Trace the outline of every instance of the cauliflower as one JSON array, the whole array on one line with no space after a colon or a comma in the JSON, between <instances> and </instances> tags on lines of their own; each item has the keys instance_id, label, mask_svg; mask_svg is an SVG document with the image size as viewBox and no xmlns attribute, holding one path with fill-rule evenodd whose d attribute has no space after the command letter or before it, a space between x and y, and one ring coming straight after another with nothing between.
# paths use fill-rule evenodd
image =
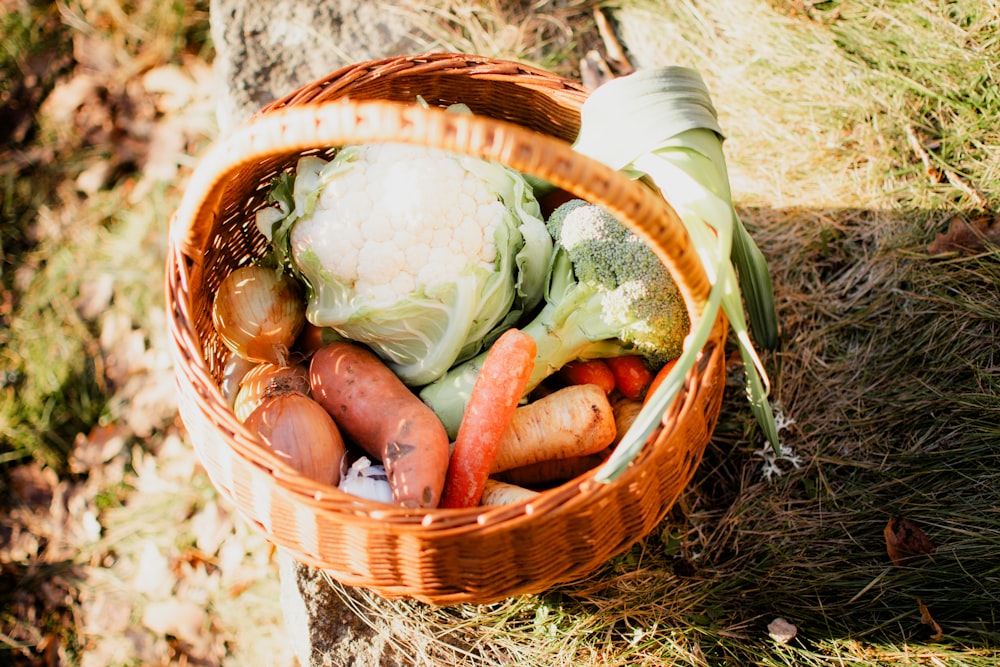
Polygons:
<instances>
[{"instance_id":1,"label":"cauliflower","mask_svg":"<svg viewBox=\"0 0 1000 667\"><path fill-rule=\"evenodd\" d=\"M531 188L521 175L505 166L433 148L393 143L341 147L330 162L314 155L299 159L294 174L278 179L270 197L277 206L259 211L256 224L272 243L279 262L301 278L307 289L307 317L314 325L332 328L344 337L370 345L408 385L419 386L433 381L455 363L475 355L497 335L541 301L552 245Z\"/></svg>"},{"instance_id":2,"label":"cauliflower","mask_svg":"<svg viewBox=\"0 0 1000 667\"><path fill-rule=\"evenodd\" d=\"M465 274L469 262L491 271L496 259L495 233L504 222L506 210L488 184L442 150L402 144L372 144L345 149L339 159L354 163L353 168L328 182L320 194L314 214L299 221L290 232L291 253L302 258L312 252L320 266L343 281L352 283L356 299L365 299L375 306L388 305L413 293L418 286L453 282Z\"/></svg>"}]
</instances>

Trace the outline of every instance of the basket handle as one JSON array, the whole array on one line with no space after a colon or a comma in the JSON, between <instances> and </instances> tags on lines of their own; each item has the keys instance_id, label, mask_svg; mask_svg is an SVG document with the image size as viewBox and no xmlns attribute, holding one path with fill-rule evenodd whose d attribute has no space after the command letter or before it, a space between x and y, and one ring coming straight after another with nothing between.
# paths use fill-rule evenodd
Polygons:
<instances>
[{"instance_id":1,"label":"basket handle","mask_svg":"<svg viewBox=\"0 0 1000 667\"><path fill-rule=\"evenodd\" d=\"M672 276L685 302L693 331L702 317L711 284L681 220L671 206L646 186L574 150L569 143L510 122L479 115L449 113L444 110L394 102L338 100L324 103L285 107L256 117L212 147L197 166L171 223L170 239L193 263L200 263L205 242L214 230L216 205L227 183L240 172L280 153L292 154L311 148L378 142L400 142L424 145L502 163L520 172L543 179L580 198L600 204L634 232L655 252Z\"/></svg>"}]
</instances>

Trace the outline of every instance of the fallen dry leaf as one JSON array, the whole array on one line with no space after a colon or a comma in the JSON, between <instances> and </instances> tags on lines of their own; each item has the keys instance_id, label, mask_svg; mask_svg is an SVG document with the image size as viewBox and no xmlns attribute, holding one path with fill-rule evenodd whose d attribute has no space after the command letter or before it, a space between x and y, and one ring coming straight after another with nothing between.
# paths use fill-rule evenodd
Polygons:
<instances>
[{"instance_id":1,"label":"fallen dry leaf","mask_svg":"<svg viewBox=\"0 0 1000 667\"><path fill-rule=\"evenodd\" d=\"M888 522L884 530L887 552L894 565L899 566L903 565L909 560L920 555L929 555L934 551L935 546L922 530L908 519L893 517Z\"/></svg>"},{"instance_id":2,"label":"fallen dry leaf","mask_svg":"<svg viewBox=\"0 0 1000 667\"><path fill-rule=\"evenodd\" d=\"M8 473L8 482L13 497L7 500L16 499L16 502L31 507L41 507L50 505L59 481L58 477L54 470L37 462L33 462L10 469Z\"/></svg>"},{"instance_id":3,"label":"fallen dry leaf","mask_svg":"<svg viewBox=\"0 0 1000 667\"><path fill-rule=\"evenodd\" d=\"M927 250L930 254L939 254L956 252L967 254L975 254L984 250L986 246L1000 244L1000 215L983 214L970 218L960 214L953 217L950 221L948 230L937 235L934 241L928 245Z\"/></svg>"},{"instance_id":4,"label":"fallen dry leaf","mask_svg":"<svg viewBox=\"0 0 1000 667\"><path fill-rule=\"evenodd\" d=\"M152 540L146 540L143 544L139 555L133 582L134 589L151 597L165 599L170 596L176 584L176 579L171 570L169 560L162 552L159 546Z\"/></svg>"},{"instance_id":5,"label":"fallen dry leaf","mask_svg":"<svg viewBox=\"0 0 1000 667\"><path fill-rule=\"evenodd\" d=\"M920 598L917 598L918 607L921 614L921 623L930 627L932 633L929 639L936 640L940 640L944 635L942 628L934 619L930 613L929 609Z\"/></svg>"},{"instance_id":6,"label":"fallen dry leaf","mask_svg":"<svg viewBox=\"0 0 1000 667\"><path fill-rule=\"evenodd\" d=\"M156 635L164 636L170 635L186 643L196 656L203 656L209 652L212 642L211 634L207 628L209 620L207 611L194 602L175 599L170 599L149 603L143 611L142 624Z\"/></svg>"},{"instance_id":7,"label":"fallen dry leaf","mask_svg":"<svg viewBox=\"0 0 1000 667\"><path fill-rule=\"evenodd\" d=\"M99 470L122 451L126 443L130 433L120 425L114 423L105 425L100 424L96 426L86 435L81 433L77 435L68 462L70 471L79 474L88 473L92 470Z\"/></svg>"}]
</instances>

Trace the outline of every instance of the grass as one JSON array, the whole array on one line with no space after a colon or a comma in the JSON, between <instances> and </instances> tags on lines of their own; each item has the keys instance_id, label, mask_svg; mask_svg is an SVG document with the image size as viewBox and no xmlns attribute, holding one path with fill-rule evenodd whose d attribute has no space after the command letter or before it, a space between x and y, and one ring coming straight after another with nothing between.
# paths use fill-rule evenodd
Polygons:
<instances>
[{"instance_id":1,"label":"grass","mask_svg":"<svg viewBox=\"0 0 1000 667\"><path fill-rule=\"evenodd\" d=\"M163 302L158 278L166 220L152 205L164 203L163 194L138 205L133 193L140 157L129 153L129 142L140 141L127 85L141 72L180 57L195 44L204 44L206 13L190 3L139 3L128 12L112 3L69 3L14 3L3 25L5 106L23 130L5 147L0 179L3 189L2 279L5 309L0 339L5 374L0 401L0 438L5 463L36 457L56 469L63 471L75 437L106 417L106 402L115 389L101 377L98 322L77 312L81 296L101 274L114 278L116 303L126 307L138 326L146 326L149 309ZM78 108L45 113L39 105L60 77L69 76L72 58L84 60L83 67L113 69L117 80L99 80L92 98L82 100ZM118 187L82 188L79 179L93 168L109 172L108 181ZM40 78L38 94L26 95L17 82ZM138 241L132 252L119 252L130 241ZM86 62L87 58L111 58L114 62ZM43 64L57 65L33 74Z\"/></svg>"},{"instance_id":2,"label":"grass","mask_svg":"<svg viewBox=\"0 0 1000 667\"><path fill-rule=\"evenodd\" d=\"M725 129L733 188L741 213L772 266L782 324L782 347L765 358L774 384L773 398L788 423L781 433L787 456L770 459L733 377L721 420L694 482L657 530L583 582L495 604L440 608L382 598L329 581L332 590L414 664L493 665L995 665L1000 657L1000 390L996 340L1000 339L1000 250L987 244L977 252L931 255L926 248L953 218L995 213L1000 195L1000 6L996 1L825 2L620 0L601 4L617 21L618 35L637 65L682 64L698 68L708 83ZM276 630L265 546L234 527L231 539L256 583L247 597L225 597L215 588L227 571L197 564L190 549L198 540L184 517L201 516L214 501L210 486L185 463L176 426L167 415L116 455L123 476L70 473L81 434L129 421L128 392L100 344L114 314L139 335L146 358L163 349L160 278L167 211L177 204L179 182L159 182L136 197L145 162L120 158L122 145L48 124L38 114L3 148L3 341L4 383L0 406L4 484L12 470L35 459L59 472L65 483L91 481L104 535L68 563L22 560L5 567L0 596L9 601L27 577L80 589L38 622L42 634L26 632L31 606L5 605L24 614L2 621L6 636L27 638L17 655L41 656L44 633L64 631L66 664L82 663L94 637L65 628L98 581L106 590L130 580L150 539L191 577L170 591L176 599L202 601L223 644L210 652L217 664L239 664ZM32 54L54 57L40 90L50 90L78 56L60 46L88 36L112 39L120 81L135 81L156 65L211 58L204 5L139 3L128 12L112 2L20 5L3 20L4 113L11 111L12 71L23 71ZM439 1L425 7L419 27L444 47L524 60L576 77L580 56L598 46L590 1L558 0L548 3ZM895 516L918 524L936 546L932 554L895 567L888 558L883 528ZM81 312L81 295L92 294L107 274L114 286L104 314ZM81 195L78 177L99 162L112 167L105 186ZM797 636L786 644L770 638L767 625L779 616L797 626ZM156 645L180 660L176 641L158 635ZM106 556L115 553L114 567L90 567ZM187 154L196 156L201 141L192 137ZM156 526L157 510L174 518ZM18 99L39 106L45 96Z\"/></svg>"}]
</instances>

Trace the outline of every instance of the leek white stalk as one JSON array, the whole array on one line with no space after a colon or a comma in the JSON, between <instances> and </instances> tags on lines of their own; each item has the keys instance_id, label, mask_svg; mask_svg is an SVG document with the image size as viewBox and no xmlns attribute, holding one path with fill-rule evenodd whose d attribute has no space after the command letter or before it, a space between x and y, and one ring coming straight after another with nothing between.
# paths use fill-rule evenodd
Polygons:
<instances>
[{"instance_id":1,"label":"leek white stalk","mask_svg":"<svg viewBox=\"0 0 1000 667\"><path fill-rule=\"evenodd\" d=\"M707 340L721 306L728 319L744 362L748 398L755 417L771 445L778 447L777 428L768 398L770 386L750 332L763 347L775 347L778 335L772 284L765 260L733 207L722 143L724 138L706 86L698 73L682 66L642 70L598 87L583 106L580 132L574 147L580 152L638 178L645 178L657 187L679 215L704 266L711 288L704 309L704 316L688 338L680 358L642 410L607 462L596 472L597 481L612 481L628 467L660 423L662 414L679 393ZM745 316L743 298L751 319L749 327Z\"/></svg>"}]
</instances>

